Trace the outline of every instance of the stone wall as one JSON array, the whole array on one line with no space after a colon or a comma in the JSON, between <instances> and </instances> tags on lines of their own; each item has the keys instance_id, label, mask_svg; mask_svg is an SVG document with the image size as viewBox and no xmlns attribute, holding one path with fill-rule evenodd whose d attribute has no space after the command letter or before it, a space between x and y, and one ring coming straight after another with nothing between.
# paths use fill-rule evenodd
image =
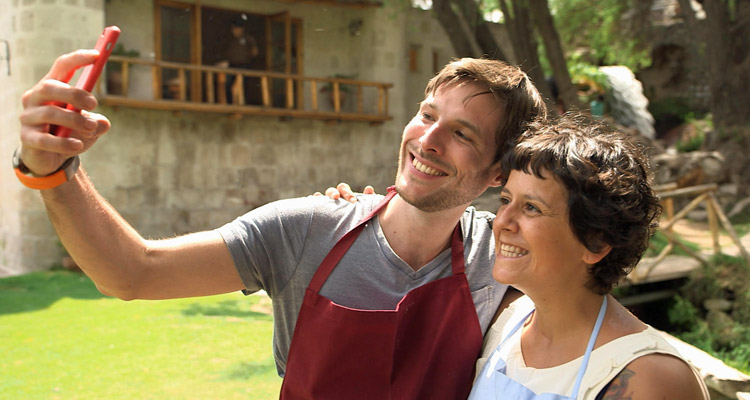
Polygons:
<instances>
[{"instance_id":1,"label":"stone wall","mask_svg":"<svg viewBox=\"0 0 750 400\"><path fill-rule=\"evenodd\" d=\"M0 2L0 39L9 41L11 56L10 75L6 66L0 66L0 120L3 128L0 137L0 158L6 160L6 168L0 168L0 192L4 195L0 205L0 276L12 275L33 270L48 268L59 261L62 250L36 192L26 189L18 182L9 166L12 153L18 144L19 116L21 109L20 95L45 74L55 57L62 52L81 47L92 47L104 26L104 0L8 0Z\"/></svg>"}]
</instances>

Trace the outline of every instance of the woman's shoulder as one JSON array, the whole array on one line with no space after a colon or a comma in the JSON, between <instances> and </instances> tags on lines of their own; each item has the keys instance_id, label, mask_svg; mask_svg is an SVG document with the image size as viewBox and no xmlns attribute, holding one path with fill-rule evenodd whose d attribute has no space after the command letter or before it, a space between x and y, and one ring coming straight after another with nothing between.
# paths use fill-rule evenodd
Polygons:
<instances>
[{"instance_id":1,"label":"woman's shoulder","mask_svg":"<svg viewBox=\"0 0 750 400\"><path fill-rule=\"evenodd\" d=\"M670 354L658 353L652 353L637 358L628 364L612 381L602 399L622 398L618 396L627 393L631 399L676 398L690 400L706 400L704 389L690 366L682 359Z\"/></svg>"}]
</instances>

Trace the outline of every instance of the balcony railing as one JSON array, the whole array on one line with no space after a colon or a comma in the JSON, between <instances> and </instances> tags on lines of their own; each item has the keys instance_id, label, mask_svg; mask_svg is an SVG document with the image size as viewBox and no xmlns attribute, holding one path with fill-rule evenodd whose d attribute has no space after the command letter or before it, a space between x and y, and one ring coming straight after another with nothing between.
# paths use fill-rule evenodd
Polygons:
<instances>
[{"instance_id":1,"label":"balcony railing","mask_svg":"<svg viewBox=\"0 0 750 400\"><path fill-rule=\"evenodd\" d=\"M343 121L363 121L373 123L381 123L392 118L388 113L388 91L393 85L387 83L338 78L311 77L293 74L158 61L112 55L109 59L106 88L102 103L113 106L125 106L164 110L213 112L237 115L258 115ZM256 92L249 96L244 87L249 87ZM226 82L234 76L234 84L227 86ZM242 82L252 82L248 86Z\"/></svg>"}]
</instances>

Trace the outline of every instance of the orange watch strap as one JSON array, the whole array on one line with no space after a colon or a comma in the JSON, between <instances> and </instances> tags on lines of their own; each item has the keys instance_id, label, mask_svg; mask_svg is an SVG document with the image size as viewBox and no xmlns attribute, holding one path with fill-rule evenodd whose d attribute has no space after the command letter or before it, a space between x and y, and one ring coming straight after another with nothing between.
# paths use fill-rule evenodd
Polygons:
<instances>
[{"instance_id":1,"label":"orange watch strap","mask_svg":"<svg viewBox=\"0 0 750 400\"><path fill-rule=\"evenodd\" d=\"M45 176L36 176L30 175L31 171L25 166L20 158L19 149L15 150L12 159L14 171L21 183L30 188L38 190L49 189L59 186L71 179L77 171L80 165L80 160L78 156L68 158L57 170L50 174Z\"/></svg>"},{"instance_id":2,"label":"orange watch strap","mask_svg":"<svg viewBox=\"0 0 750 400\"><path fill-rule=\"evenodd\" d=\"M32 177L25 174L18 168L14 169L16 175L21 182L22 183L29 188L38 190L49 189L56 187L68 181L68 178L64 170L59 170L50 175L42 177Z\"/></svg>"}]
</instances>

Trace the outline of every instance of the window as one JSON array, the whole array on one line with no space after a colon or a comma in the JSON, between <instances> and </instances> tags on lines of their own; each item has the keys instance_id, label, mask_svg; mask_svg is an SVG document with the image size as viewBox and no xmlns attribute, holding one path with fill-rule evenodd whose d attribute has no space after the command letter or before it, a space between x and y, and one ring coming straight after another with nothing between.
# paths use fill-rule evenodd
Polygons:
<instances>
[{"instance_id":1,"label":"window","mask_svg":"<svg viewBox=\"0 0 750 400\"><path fill-rule=\"evenodd\" d=\"M258 14L248 11L208 7L167 0L156 0L156 56L158 61L163 61L215 66L227 60L229 44L233 39L232 26L241 22L244 27L244 35L255 44L257 53L246 61L228 65L232 68L299 74L303 73L301 62L302 20L290 17L288 12L271 15ZM229 99L232 95L229 89L235 78L230 74L212 77L212 85L206 85L201 74L196 72L179 74L177 70L163 69L159 78L163 98L181 98L176 88L183 87L187 89L186 97L196 101L209 98L206 87L213 87L217 98ZM291 107L301 102L300 95L301 89L283 78L269 79L271 103L275 107ZM244 104L262 104L259 78L246 77L243 86L245 95ZM183 81L184 85L174 84Z\"/></svg>"}]
</instances>

